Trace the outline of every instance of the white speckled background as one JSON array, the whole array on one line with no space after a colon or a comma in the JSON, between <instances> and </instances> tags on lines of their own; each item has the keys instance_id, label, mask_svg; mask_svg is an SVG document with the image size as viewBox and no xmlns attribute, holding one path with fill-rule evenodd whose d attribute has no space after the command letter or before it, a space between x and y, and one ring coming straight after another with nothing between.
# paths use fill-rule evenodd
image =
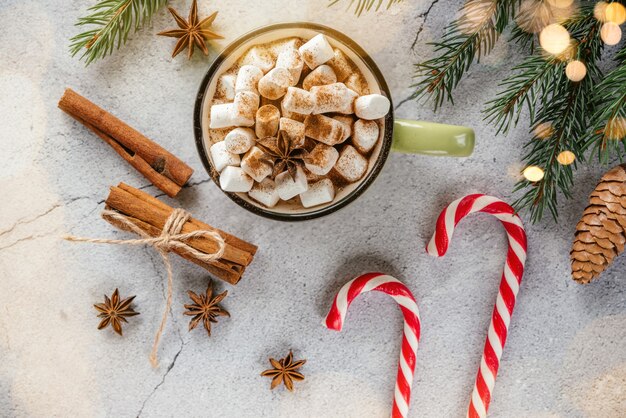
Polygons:
<instances>
[{"instance_id":1,"label":"white speckled background","mask_svg":"<svg viewBox=\"0 0 626 418\"><path fill-rule=\"evenodd\" d=\"M468 192L483 192L508 198L514 182L510 167L518 167L527 136L525 119L508 137L499 136L481 121L481 104L495 95L495 81L505 75L507 65L521 58L515 47L501 41L493 54L471 70L456 92L456 106L445 106L438 114L408 101L396 111L397 116L472 125L478 137L474 156L458 160L394 154L367 194L345 209L326 218L308 223L287 224L261 219L234 205L207 177L196 154L192 132L192 111L197 87L212 58L169 59L174 40L153 35L174 24L166 10L160 10L151 26L136 34L124 49L88 68L68 55L68 38L78 31L71 25L94 1L1 1L0 8L3 27L0 48L0 197L0 415L23 417L157 417L191 416L226 417L382 417L388 414L393 391L402 322L395 304L383 295L370 294L354 302L343 333L329 332L319 324L339 286L358 273L378 269L403 279L414 292L421 308L423 329L410 415L418 418L463 416L479 361L507 247L502 227L484 214L465 220L446 259L430 259L421 248L432 233L436 216L447 203ZM579 169L573 200L560 204L561 222L529 225L529 259L496 386L490 417L618 417L626 415L626 257L621 257L598 282L584 288L570 280L568 256L573 228L604 167ZM208 277L203 270L176 258L174 308L161 348L161 367L153 371L146 359L164 304L164 277L159 257L152 249L70 244L58 239L65 232L97 237L124 237L98 217L109 185L124 181L142 188L148 183L98 139L55 107L65 87L71 86L165 146L197 169L177 202L202 219L259 245L260 251L238 287L217 286L230 291L224 305L233 315L216 325L210 340L201 329L188 334L182 307L187 289L203 290ZM215 26L227 39L215 44L213 54L236 37L263 24L306 19L335 27L351 36L370 52L386 75L396 104L409 95L413 62L433 54L426 42L437 38L461 2L410 0L384 14L371 14L358 19L340 8L326 9L323 0L277 1L200 1L201 13L220 10ZM140 316L131 319L122 339L108 330L99 332L92 304L118 286L124 295L135 294ZM303 370L306 377L294 393L268 390L269 380L258 375L268 366L267 356L283 356L290 349L308 361ZM173 0L171 5L186 13L190 1Z\"/></svg>"}]
</instances>

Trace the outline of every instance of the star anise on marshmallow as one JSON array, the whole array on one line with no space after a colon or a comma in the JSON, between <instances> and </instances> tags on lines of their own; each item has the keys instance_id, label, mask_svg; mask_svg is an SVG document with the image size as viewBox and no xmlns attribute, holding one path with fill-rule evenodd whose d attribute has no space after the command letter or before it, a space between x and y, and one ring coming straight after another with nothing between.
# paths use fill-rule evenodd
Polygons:
<instances>
[{"instance_id":1,"label":"star anise on marshmallow","mask_svg":"<svg viewBox=\"0 0 626 418\"><path fill-rule=\"evenodd\" d=\"M273 164L273 168L272 177L275 177L286 170L288 171L292 179L295 179L298 167L304 168L304 161L308 155L308 151L304 149L303 144L293 140L288 136L284 130L280 130L276 137L266 137L257 141L257 145L265 154L263 161Z\"/></svg>"}]
</instances>

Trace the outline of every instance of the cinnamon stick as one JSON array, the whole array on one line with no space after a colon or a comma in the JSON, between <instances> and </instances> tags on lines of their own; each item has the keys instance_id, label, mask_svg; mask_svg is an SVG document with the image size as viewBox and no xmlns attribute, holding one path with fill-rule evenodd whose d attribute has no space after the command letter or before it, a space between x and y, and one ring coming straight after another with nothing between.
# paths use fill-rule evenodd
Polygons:
<instances>
[{"instance_id":1,"label":"cinnamon stick","mask_svg":"<svg viewBox=\"0 0 626 418\"><path fill-rule=\"evenodd\" d=\"M121 156L157 187L171 197L175 197L193 173L193 169L165 149L119 119L69 88L65 91L58 104L60 108L82 123L107 143Z\"/></svg>"},{"instance_id":2,"label":"cinnamon stick","mask_svg":"<svg viewBox=\"0 0 626 418\"><path fill-rule=\"evenodd\" d=\"M131 222L149 235L155 237L160 235L165 224L174 209L161 201L144 192L123 183L121 183L116 187L111 187L106 203L108 209L114 210L123 215ZM172 250L179 255L201 266L219 278L233 284L238 282L245 270L246 266L250 264L258 247L254 245L208 225L191 217L183 226L181 232L186 233L199 230L209 230L219 233L225 241L224 253L221 259L208 263L196 259L192 256L182 251ZM196 238L186 241L189 246L206 253L214 253L218 248L217 243L210 239ZM115 219L104 215L105 220L117 227L127 230L128 228Z\"/></svg>"},{"instance_id":3,"label":"cinnamon stick","mask_svg":"<svg viewBox=\"0 0 626 418\"><path fill-rule=\"evenodd\" d=\"M257 246L209 225L192 217L188 220L196 229L211 230L217 232L222 236L226 243L238 248L253 255L257 252ZM165 203L145 192L121 182L117 187L148 203L167 211L169 215L173 209Z\"/></svg>"},{"instance_id":4,"label":"cinnamon stick","mask_svg":"<svg viewBox=\"0 0 626 418\"><path fill-rule=\"evenodd\" d=\"M183 258L196 264L205 269L215 276L233 285L237 284L245 271L245 267L243 266L223 261L218 261L211 264L202 261L194 257L183 251L174 248L172 251ZM132 222L136 226L152 237L155 237L161 234L161 230L149 224L132 217L127 216L127 219ZM122 223L115 219L103 214L103 218L108 222L119 229L131 231ZM105 208L111 209L109 206Z\"/></svg>"},{"instance_id":5,"label":"cinnamon stick","mask_svg":"<svg viewBox=\"0 0 626 418\"><path fill-rule=\"evenodd\" d=\"M162 230L168 218L173 210L166 210L150 204L117 187L111 187L110 193L105 202L110 207L125 215L137 218L145 222ZM226 243L226 247L222 258L242 265L248 265L252 259L252 254ZM217 251L218 247L217 243L212 240L208 240L200 238L189 239L188 244L202 252L211 253ZM195 227L188 221L183 227L181 231L183 234L200 229Z\"/></svg>"}]
</instances>

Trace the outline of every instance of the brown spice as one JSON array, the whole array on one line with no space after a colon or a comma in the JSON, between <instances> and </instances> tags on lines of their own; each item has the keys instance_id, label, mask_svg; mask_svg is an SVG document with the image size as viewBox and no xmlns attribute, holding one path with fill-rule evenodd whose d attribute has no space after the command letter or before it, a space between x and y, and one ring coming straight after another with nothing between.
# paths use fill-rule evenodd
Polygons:
<instances>
[{"instance_id":1,"label":"brown spice","mask_svg":"<svg viewBox=\"0 0 626 418\"><path fill-rule=\"evenodd\" d=\"M345 127L343 123L326 116L319 114L321 115L308 115L304 122L305 126L305 135L328 145L334 145L340 143L344 140Z\"/></svg>"}]
</instances>

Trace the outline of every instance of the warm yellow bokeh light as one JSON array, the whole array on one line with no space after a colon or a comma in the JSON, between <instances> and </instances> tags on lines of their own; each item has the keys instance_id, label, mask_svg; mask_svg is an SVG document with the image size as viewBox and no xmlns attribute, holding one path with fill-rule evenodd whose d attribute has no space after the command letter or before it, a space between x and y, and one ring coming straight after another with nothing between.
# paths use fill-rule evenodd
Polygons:
<instances>
[{"instance_id":1,"label":"warm yellow bokeh light","mask_svg":"<svg viewBox=\"0 0 626 418\"><path fill-rule=\"evenodd\" d=\"M612 140L621 140L626 138L626 118L620 116L616 116L608 121L605 128L604 133L605 137Z\"/></svg>"},{"instance_id":2,"label":"warm yellow bokeh light","mask_svg":"<svg viewBox=\"0 0 626 418\"><path fill-rule=\"evenodd\" d=\"M570 7L573 3L573 0L548 0L548 2L551 6L559 8L566 8Z\"/></svg>"},{"instance_id":3,"label":"warm yellow bokeh light","mask_svg":"<svg viewBox=\"0 0 626 418\"><path fill-rule=\"evenodd\" d=\"M594 7L594 16L598 21L602 22L606 22L606 8L608 7L608 3L604 1L598 1Z\"/></svg>"},{"instance_id":4,"label":"warm yellow bokeh light","mask_svg":"<svg viewBox=\"0 0 626 418\"><path fill-rule=\"evenodd\" d=\"M547 52L555 55L561 53L566 50L570 42L570 37L568 32L561 24L550 24L541 31L539 39L541 47Z\"/></svg>"},{"instance_id":5,"label":"warm yellow bokeh light","mask_svg":"<svg viewBox=\"0 0 626 418\"><path fill-rule=\"evenodd\" d=\"M569 165L573 163L576 159L576 158L573 152L569 151L562 151L557 157L557 161L562 165Z\"/></svg>"},{"instance_id":6,"label":"warm yellow bokeh light","mask_svg":"<svg viewBox=\"0 0 626 418\"><path fill-rule=\"evenodd\" d=\"M543 179L544 175L544 170L537 166L529 166L524 169L523 174L523 175L528 181L533 182L537 182Z\"/></svg>"},{"instance_id":7,"label":"warm yellow bokeh light","mask_svg":"<svg viewBox=\"0 0 626 418\"><path fill-rule=\"evenodd\" d=\"M459 21L459 29L464 33L470 35L478 32L490 22L495 11L496 4L495 1L474 1L472 2L466 2L462 10L462 16Z\"/></svg>"},{"instance_id":8,"label":"warm yellow bokeh light","mask_svg":"<svg viewBox=\"0 0 626 418\"><path fill-rule=\"evenodd\" d=\"M578 82L582 80L586 75L587 71L586 67L584 63L578 60L575 60L568 63L565 70L567 78L574 82Z\"/></svg>"},{"instance_id":9,"label":"warm yellow bokeh light","mask_svg":"<svg viewBox=\"0 0 626 418\"><path fill-rule=\"evenodd\" d=\"M552 23L562 23L567 20L572 18L576 14L578 10L578 6L572 3L565 6L549 6L550 11L552 16ZM560 3L565 4L565 1Z\"/></svg>"},{"instance_id":10,"label":"warm yellow bokeh light","mask_svg":"<svg viewBox=\"0 0 626 418\"><path fill-rule=\"evenodd\" d=\"M519 28L528 33L539 33L544 28L551 23L552 14L549 6L541 2L537 2L534 0L524 0L521 4L518 12L515 18L517 24Z\"/></svg>"},{"instance_id":11,"label":"warm yellow bokeh light","mask_svg":"<svg viewBox=\"0 0 626 418\"><path fill-rule=\"evenodd\" d=\"M621 3L613 2L607 5L604 13L605 21L611 22L620 25L626 22L626 9Z\"/></svg>"},{"instance_id":12,"label":"warm yellow bokeh light","mask_svg":"<svg viewBox=\"0 0 626 418\"><path fill-rule=\"evenodd\" d=\"M612 22L607 22L602 25L600 34L602 39L605 44L610 45L615 45L619 43L621 39L622 34L621 29L618 25Z\"/></svg>"},{"instance_id":13,"label":"warm yellow bokeh light","mask_svg":"<svg viewBox=\"0 0 626 418\"><path fill-rule=\"evenodd\" d=\"M534 129L534 133L537 138L542 139L546 139L552 136L554 129L551 123L549 122L545 122L538 124Z\"/></svg>"}]
</instances>

